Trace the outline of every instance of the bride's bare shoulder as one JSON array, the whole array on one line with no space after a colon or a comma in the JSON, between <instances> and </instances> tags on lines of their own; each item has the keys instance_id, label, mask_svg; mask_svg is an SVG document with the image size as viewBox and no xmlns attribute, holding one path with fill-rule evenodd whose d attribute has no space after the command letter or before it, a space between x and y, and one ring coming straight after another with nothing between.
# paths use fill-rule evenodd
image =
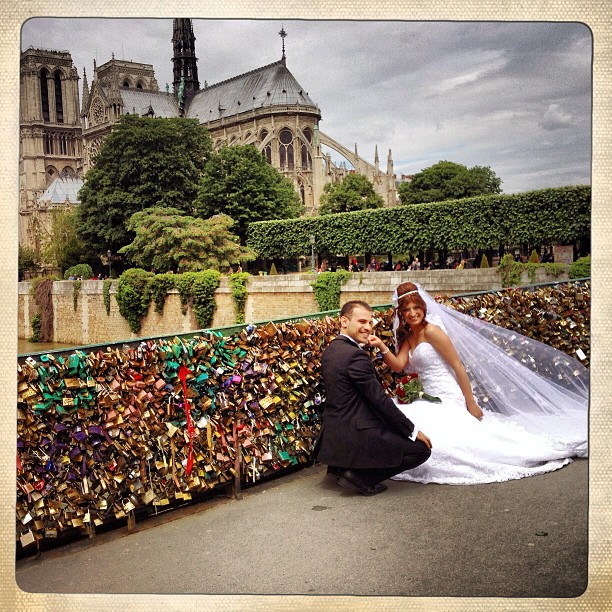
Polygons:
<instances>
[{"instance_id":1,"label":"bride's bare shoulder","mask_svg":"<svg viewBox=\"0 0 612 612\"><path fill-rule=\"evenodd\" d=\"M446 333L442 328L437 325L433 323L429 322L427 326L424 329L424 339L431 343L448 337Z\"/></svg>"},{"instance_id":2,"label":"bride's bare shoulder","mask_svg":"<svg viewBox=\"0 0 612 612\"><path fill-rule=\"evenodd\" d=\"M429 334L433 334L444 333L441 327L435 323L429 322L428 323L424 328L424 332L426 335Z\"/></svg>"}]
</instances>

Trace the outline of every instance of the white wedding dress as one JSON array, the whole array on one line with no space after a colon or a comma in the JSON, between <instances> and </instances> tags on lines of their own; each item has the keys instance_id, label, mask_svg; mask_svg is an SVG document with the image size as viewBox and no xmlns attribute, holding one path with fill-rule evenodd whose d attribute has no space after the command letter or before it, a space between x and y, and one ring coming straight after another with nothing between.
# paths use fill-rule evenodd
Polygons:
<instances>
[{"instance_id":1,"label":"white wedding dress","mask_svg":"<svg viewBox=\"0 0 612 612\"><path fill-rule=\"evenodd\" d=\"M571 456L586 456L585 435L579 426L574 439L571 434L560 441L543 432L555 431L555 427L529 432L513 418L487 409L482 405L484 416L481 422L467 411L464 398L452 370L431 344L422 341L410 354L407 372L417 372L427 393L442 398L442 403L434 403L424 400L416 400L409 404L397 404L402 411L432 442L431 456L424 464L393 477L393 480L413 481L422 483L473 484L505 481L553 471L571 462ZM555 415L550 414L550 423L554 424Z\"/></svg>"}]
</instances>

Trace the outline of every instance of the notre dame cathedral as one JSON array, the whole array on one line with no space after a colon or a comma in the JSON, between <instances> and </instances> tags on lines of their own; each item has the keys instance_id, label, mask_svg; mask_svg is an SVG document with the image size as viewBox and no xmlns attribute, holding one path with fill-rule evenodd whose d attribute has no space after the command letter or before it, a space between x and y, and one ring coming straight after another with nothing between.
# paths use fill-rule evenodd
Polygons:
<instances>
[{"instance_id":1,"label":"notre dame cathedral","mask_svg":"<svg viewBox=\"0 0 612 612\"><path fill-rule=\"evenodd\" d=\"M20 176L19 243L39 251L45 234L50 230L50 211L77 203L84 174L93 163L101 142L121 115L128 113L160 118L175 117L196 118L209 129L215 150L224 145L253 144L267 160L292 182L305 205L306 214L316 214L324 184L340 180L350 171L366 175L388 206L396 205L397 197L391 150L388 155L386 171L380 169L377 148L373 165L358 156L356 144L353 152L319 130L321 110L288 69L285 52L285 31L281 28L282 55L280 60L212 85L199 82L193 27L190 19L173 19L173 91L160 91L152 65L112 58L98 67L94 61L91 87L84 69L81 100L79 104L79 77L69 52L29 48L21 53L20 78ZM321 149L322 144L343 155L353 168L348 171L345 163L337 165Z\"/></svg>"}]
</instances>

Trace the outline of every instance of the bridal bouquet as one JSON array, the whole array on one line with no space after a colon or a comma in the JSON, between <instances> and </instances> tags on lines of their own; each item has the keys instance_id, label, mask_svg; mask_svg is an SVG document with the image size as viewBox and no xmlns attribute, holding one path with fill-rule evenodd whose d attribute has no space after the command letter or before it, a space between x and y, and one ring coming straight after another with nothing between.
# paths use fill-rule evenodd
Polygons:
<instances>
[{"instance_id":1,"label":"bridal bouquet","mask_svg":"<svg viewBox=\"0 0 612 612\"><path fill-rule=\"evenodd\" d=\"M440 403L441 399L438 397L430 395L424 392L422 383L417 374L413 373L405 376L401 379L396 388L396 396L405 404L410 403L416 399L423 399L431 402Z\"/></svg>"}]
</instances>

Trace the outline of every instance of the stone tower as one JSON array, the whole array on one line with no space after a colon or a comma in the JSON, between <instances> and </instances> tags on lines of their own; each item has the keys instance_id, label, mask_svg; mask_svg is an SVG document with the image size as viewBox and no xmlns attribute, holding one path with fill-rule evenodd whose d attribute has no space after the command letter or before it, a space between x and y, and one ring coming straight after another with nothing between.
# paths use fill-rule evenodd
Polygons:
<instances>
[{"instance_id":1,"label":"stone tower","mask_svg":"<svg viewBox=\"0 0 612 612\"><path fill-rule=\"evenodd\" d=\"M200 88L200 84L198 79L197 60L195 52L195 36L193 30L192 19L173 19L173 34L172 38L173 50L173 87L174 93L178 100L180 114L184 115L184 110L189 101Z\"/></svg>"},{"instance_id":2,"label":"stone tower","mask_svg":"<svg viewBox=\"0 0 612 612\"><path fill-rule=\"evenodd\" d=\"M82 172L82 137L80 115L78 84L79 77L69 52L36 49L31 47L21 54L20 69L20 168L19 243L26 243L39 250L41 233L49 222L46 218L47 206L37 201L43 193L57 178L78 179Z\"/></svg>"}]
</instances>

